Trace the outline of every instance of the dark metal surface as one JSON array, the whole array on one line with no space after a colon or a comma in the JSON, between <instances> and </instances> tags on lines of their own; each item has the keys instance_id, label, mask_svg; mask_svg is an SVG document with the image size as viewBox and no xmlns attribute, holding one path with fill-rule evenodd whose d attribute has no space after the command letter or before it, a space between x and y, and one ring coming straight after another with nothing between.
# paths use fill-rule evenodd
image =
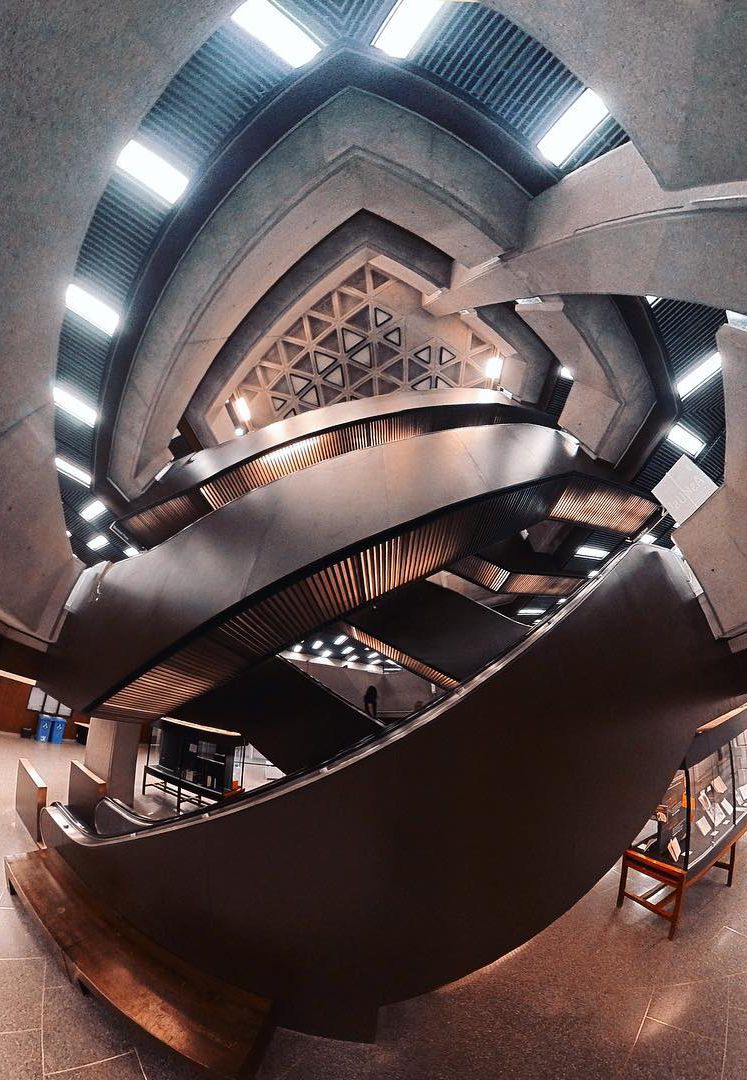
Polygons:
<instances>
[{"instance_id":1,"label":"dark metal surface","mask_svg":"<svg viewBox=\"0 0 747 1080\"><path fill-rule=\"evenodd\" d=\"M235 675L246 658L278 651L285 643L395 587L438 570L458 558L554 514L562 519L591 507L619 523L630 503L636 515L653 511L656 504L606 481L610 471L590 459L560 432L524 422L442 431L328 460L244 495L138 558L109 566L85 601L67 617L58 642L49 654L39 682L75 707L91 708L181 648L192 650L185 664L178 657L167 673L173 687L188 687L178 704ZM209 644L211 664L194 652L197 636L234 618L226 638ZM161 699L152 700L156 716L168 711ZM211 665L215 675L206 683L200 669Z\"/></svg>"},{"instance_id":2,"label":"dark metal surface","mask_svg":"<svg viewBox=\"0 0 747 1080\"><path fill-rule=\"evenodd\" d=\"M528 628L516 623L454 591L426 581L418 581L386 595L367 608L349 614L347 621L354 631L359 630L448 675L459 684L508 651L526 636ZM411 667L404 658L402 666Z\"/></svg>"},{"instance_id":3,"label":"dark metal surface","mask_svg":"<svg viewBox=\"0 0 747 1080\"><path fill-rule=\"evenodd\" d=\"M155 483L116 525L147 546L159 543L212 510L249 491L324 460L355 450L449 428L524 422L553 427L553 421L539 411L513 403L501 393L487 390L445 390L428 392L408 391L321 408L265 427L240 438L196 453L174 464L161 481ZM287 455L277 453L287 448Z\"/></svg>"},{"instance_id":4,"label":"dark metal surface","mask_svg":"<svg viewBox=\"0 0 747 1080\"><path fill-rule=\"evenodd\" d=\"M630 842L681 761L697 727L746 696L747 655L734 655L712 636L674 555L638 545L629 552L579 605L503 668L490 669L415 721L329 769L208 815L111 841L88 839L45 810L42 826L46 842L55 845L94 891L155 940L208 971L277 1001L279 1023L346 1037L372 1035L377 1005L423 993L499 958L544 928L584 894ZM232 888L225 889L225 865L233 866ZM253 859L236 861L236 851L252 851ZM522 903L516 901L517 879L521 881Z\"/></svg>"}]
</instances>

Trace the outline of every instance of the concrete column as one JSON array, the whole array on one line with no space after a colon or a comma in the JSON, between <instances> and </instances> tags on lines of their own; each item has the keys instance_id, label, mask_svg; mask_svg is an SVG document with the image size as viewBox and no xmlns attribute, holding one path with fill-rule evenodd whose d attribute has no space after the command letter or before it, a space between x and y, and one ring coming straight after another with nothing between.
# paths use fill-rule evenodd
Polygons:
<instances>
[{"instance_id":1,"label":"concrete column","mask_svg":"<svg viewBox=\"0 0 747 1080\"><path fill-rule=\"evenodd\" d=\"M135 776L140 735L140 725L136 723L122 722L92 717L91 721L84 760L85 767L106 782L109 796L120 799L129 805L133 805Z\"/></svg>"}]
</instances>

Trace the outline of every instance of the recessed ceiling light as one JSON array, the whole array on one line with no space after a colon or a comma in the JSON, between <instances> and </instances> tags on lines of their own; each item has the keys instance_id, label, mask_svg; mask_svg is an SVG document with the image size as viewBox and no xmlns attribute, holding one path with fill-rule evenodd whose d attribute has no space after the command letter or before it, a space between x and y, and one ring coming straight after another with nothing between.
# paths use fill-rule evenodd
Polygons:
<instances>
[{"instance_id":1,"label":"recessed ceiling light","mask_svg":"<svg viewBox=\"0 0 747 1080\"><path fill-rule=\"evenodd\" d=\"M89 473L63 458L59 457L55 457L55 465L59 472L85 486L90 486L92 478Z\"/></svg>"},{"instance_id":2,"label":"recessed ceiling light","mask_svg":"<svg viewBox=\"0 0 747 1080\"><path fill-rule=\"evenodd\" d=\"M576 550L576 556L583 558L596 560L606 558L609 554L609 550L598 548L591 546L583 545Z\"/></svg>"},{"instance_id":3,"label":"recessed ceiling light","mask_svg":"<svg viewBox=\"0 0 747 1080\"><path fill-rule=\"evenodd\" d=\"M347 640L347 636L341 633L334 641L334 645L339 645L344 644Z\"/></svg>"},{"instance_id":4,"label":"recessed ceiling light","mask_svg":"<svg viewBox=\"0 0 747 1080\"><path fill-rule=\"evenodd\" d=\"M369 658L374 658L379 656L379 653L375 651L369 651L367 654Z\"/></svg>"},{"instance_id":5,"label":"recessed ceiling light","mask_svg":"<svg viewBox=\"0 0 747 1080\"><path fill-rule=\"evenodd\" d=\"M72 534L70 531L71 530L66 530L66 536L69 538L71 538Z\"/></svg>"},{"instance_id":6,"label":"recessed ceiling light","mask_svg":"<svg viewBox=\"0 0 747 1080\"><path fill-rule=\"evenodd\" d=\"M234 433L236 437L240 437L244 435L246 430L242 427L238 427L238 426L234 428Z\"/></svg>"},{"instance_id":7,"label":"recessed ceiling light","mask_svg":"<svg viewBox=\"0 0 747 1080\"><path fill-rule=\"evenodd\" d=\"M55 386L53 390L53 400L58 407L70 415L91 427L95 426L98 414L95 409L61 387Z\"/></svg>"},{"instance_id":8,"label":"recessed ceiling light","mask_svg":"<svg viewBox=\"0 0 747 1080\"><path fill-rule=\"evenodd\" d=\"M99 550L108 544L108 538L102 534L98 534L91 539L87 543L88 548L95 551Z\"/></svg>"},{"instance_id":9,"label":"recessed ceiling light","mask_svg":"<svg viewBox=\"0 0 747 1080\"><path fill-rule=\"evenodd\" d=\"M600 571L595 569L596 570L591 570L588 575L589 578L594 578L598 576L599 576Z\"/></svg>"},{"instance_id":10,"label":"recessed ceiling light","mask_svg":"<svg viewBox=\"0 0 747 1080\"><path fill-rule=\"evenodd\" d=\"M323 646L323 642L321 639L317 639L317 640L313 642L312 647L315 651L319 649Z\"/></svg>"},{"instance_id":11,"label":"recessed ceiling light","mask_svg":"<svg viewBox=\"0 0 747 1080\"><path fill-rule=\"evenodd\" d=\"M567 599L565 598L559 598L557 601L557 605L559 606L563 605L567 603Z\"/></svg>"},{"instance_id":12,"label":"recessed ceiling light","mask_svg":"<svg viewBox=\"0 0 747 1080\"><path fill-rule=\"evenodd\" d=\"M348 656L347 659L350 662L354 662L359 660L359 656L356 654L350 656Z\"/></svg>"},{"instance_id":13,"label":"recessed ceiling light","mask_svg":"<svg viewBox=\"0 0 747 1080\"><path fill-rule=\"evenodd\" d=\"M704 448L705 442L681 424L677 423L670 430L667 436L668 440L691 456L696 457Z\"/></svg>"},{"instance_id":14,"label":"recessed ceiling light","mask_svg":"<svg viewBox=\"0 0 747 1080\"><path fill-rule=\"evenodd\" d=\"M565 366L561 366L559 373L559 377L564 380L573 381L573 373L569 368Z\"/></svg>"},{"instance_id":15,"label":"recessed ceiling light","mask_svg":"<svg viewBox=\"0 0 747 1080\"><path fill-rule=\"evenodd\" d=\"M395 5L372 41L373 45L392 57L402 59L409 55L443 6L445 0L400 0Z\"/></svg>"},{"instance_id":16,"label":"recessed ceiling light","mask_svg":"<svg viewBox=\"0 0 747 1080\"><path fill-rule=\"evenodd\" d=\"M296 68L312 60L320 51L320 47L303 28L268 0L248 0L234 11L231 18L236 24L267 47L290 66Z\"/></svg>"},{"instance_id":17,"label":"recessed ceiling light","mask_svg":"<svg viewBox=\"0 0 747 1080\"><path fill-rule=\"evenodd\" d=\"M345 655L350 653L354 651L354 647L349 645L350 646L348 646L342 650L342 655Z\"/></svg>"},{"instance_id":18,"label":"recessed ceiling light","mask_svg":"<svg viewBox=\"0 0 747 1080\"><path fill-rule=\"evenodd\" d=\"M242 421L247 422L251 421L251 410L246 400L243 396L239 396L234 403L236 412L238 416Z\"/></svg>"},{"instance_id":19,"label":"recessed ceiling light","mask_svg":"<svg viewBox=\"0 0 747 1080\"><path fill-rule=\"evenodd\" d=\"M638 538L638 542L649 545L655 543L656 539L655 534L651 533L646 533Z\"/></svg>"},{"instance_id":20,"label":"recessed ceiling light","mask_svg":"<svg viewBox=\"0 0 747 1080\"><path fill-rule=\"evenodd\" d=\"M110 336L114 333L119 323L119 314L107 304L75 283L70 283L66 289L65 300L67 308L80 316Z\"/></svg>"},{"instance_id":21,"label":"recessed ceiling light","mask_svg":"<svg viewBox=\"0 0 747 1080\"><path fill-rule=\"evenodd\" d=\"M517 613L519 615L525 616L536 615L542 615L546 612L544 608L530 607L520 609Z\"/></svg>"},{"instance_id":22,"label":"recessed ceiling light","mask_svg":"<svg viewBox=\"0 0 747 1080\"><path fill-rule=\"evenodd\" d=\"M662 299L661 297L647 294L645 298L649 306L653 307L660 303Z\"/></svg>"},{"instance_id":23,"label":"recessed ceiling light","mask_svg":"<svg viewBox=\"0 0 747 1080\"><path fill-rule=\"evenodd\" d=\"M561 166L592 132L609 114L605 104L593 90L587 88L559 118L537 144L539 151L556 166Z\"/></svg>"},{"instance_id":24,"label":"recessed ceiling light","mask_svg":"<svg viewBox=\"0 0 747 1080\"><path fill-rule=\"evenodd\" d=\"M188 185L189 178L154 152L135 140L130 140L120 153L116 163L118 167L157 195L171 206L178 200Z\"/></svg>"},{"instance_id":25,"label":"recessed ceiling light","mask_svg":"<svg viewBox=\"0 0 747 1080\"><path fill-rule=\"evenodd\" d=\"M140 553L137 548L133 547L134 546L130 546L124 549L124 554L129 558L137 557Z\"/></svg>"},{"instance_id":26,"label":"recessed ceiling light","mask_svg":"<svg viewBox=\"0 0 747 1080\"><path fill-rule=\"evenodd\" d=\"M503 357L500 355L496 355L491 357L486 361L485 370L486 377L493 380L500 378L503 366Z\"/></svg>"},{"instance_id":27,"label":"recessed ceiling light","mask_svg":"<svg viewBox=\"0 0 747 1080\"><path fill-rule=\"evenodd\" d=\"M369 663L372 665L377 665L381 663L383 663L382 662L381 658L373 658L369 657Z\"/></svg>"},{"instance_id":28,"label":"recessed ceiling light","mask_svg":"<svg viewBox=\"0 0 747 1080\"><path fill-rule=\"evenodd\" d=\"M684 399L715 376L722 369L722 363L720 353L716 351L704 359L678 380L676 385L679 396Z\"/></svg>"},{"instance_id":29,"label":"recessed ceiling light","mask_svg":"<svg viewBox=\"0 0 747 1080\"><path fill-rule=\"evenodd\" d=\"M106 510L106 506L100 500L96 499L89 503L80 510L80 516L85 520L90 522L100 516Z\"/></svg>"},{"instance_id":30,"label":"recessed ceiling light","mask_svg":"<svg viewBox=\"0 0 747 1080\"><path fill-rule=\"evenodd\" d=\"M331 656L332 654L331 650L327 649L325 649L320 654L323 658L327 658Z\"/></svg>"}]
</instances>

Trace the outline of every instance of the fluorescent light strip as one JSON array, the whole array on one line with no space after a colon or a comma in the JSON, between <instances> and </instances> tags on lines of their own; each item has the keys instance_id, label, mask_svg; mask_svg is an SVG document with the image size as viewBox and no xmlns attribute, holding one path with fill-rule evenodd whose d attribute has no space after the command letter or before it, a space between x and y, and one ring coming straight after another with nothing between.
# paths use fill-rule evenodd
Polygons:
<instances>
[{"instance_id":1,"label":"fluorescent light strip","mask_svg":"<svg viewBox=\"0 0 747 1080\"><path fill-rule=\"evenodd\" d=\"M717 351L707 357L689 371L678 381L676 385L679 396L684 399L707 382L722 370L721 354Z\"/></svg>"},{"instance_id":2,"label":"fluorescent light strip","mask_svg":"<svg viewBox=\"0 0 747 1080\"><path fill-rule=\"evenodd\" d=\"M75 283L70 283L66 289L65 300L67 308L110 336L114 333L119 323L120 314L104 302Z\"/></svg>"},{"instance_id":3,"label":"fluorescent light strip","mask_svg":"<svg viewBox=\"0 0 747 1080\"><path fill-rule=\"evenodd\" d=\"M347 635L342 634L334 639L334 644L338 646L344 644L347 640Z\"/></svg>"},{"instance_id":4,"label":"fluorescent light strip","mask_svg":"<svg viewBox=\"0 0 747 1080\"><path fill-rule=\"evenodd\" d=\"M312 60L320 51L320 47L304 29L268 0L248 0L233 12L231 19L246 32L262 43L290 66L295 69Z\"/></svg>"},{"instance_id":5,"label":"fluorescent light strip","mask_svg":"<svg viewBox=\"0 0 747 1080\"><path fill-rule=\"evenodd\" d=\"M576 550L576 556L589 559L604 559L609 555L609 551L604 549L583 545Z\"/></svg>"},{"instance_id":6,"label":"fluorescent light strip","mask_svg":"<svg viewBox=\"0 0 747 1080\"><path fill-rule=\"evenodd\" d=\"M545 608L538 608L529 607L521 609L516 613L520 616L524 616L541 615L545 614Z\"/></svg>"},{"instance_id":7,"label":"fluorescent light strip","mask_svg":"<svg viewBox=\"0 0 747 1080\"><path fill-rule=\"evenodd\" d=\"M557 167L561 166L609 114L603 102L595 92L587 88L561 116L537 144L538 150Z\"/></svg>"},{"instance_id":8,"label":"fluorescent light strip","mask_svg":"<svg viewBox=\"0 0 747 1080\"><path fill-rule=\"evenodd\" d=\"M90 486L92 481L91 475L84 470L60 457L55 457L55 465L59 472L85 486Z\"/></svg>"},{"instance_id":9,"label":"fluorescent light strip","mask_svg":"<svg viewBox=\"0 0 747 1080\"><path fill-rule=\"evenodd\" d=\"M101 501L96 499L89 503L80 510L80 515L84 520L89 522L94 520L106 511L106 506Z\"/></svg>"},{"instance_id":10,"label":"fluorescent light strip","mask_svg":"<svg viewBox=\"0 0 747 1080\"><path fill-rule=\"evenodd\" d=\"M430 24L439 13L444 4L444 0L399 0L372 41L372 45L394 58L404 59L412 52Z\"/></svg>"},{"instance_id":11,"label":"fluorescent light strip","mask_svg":"<svg viewBox=\"0 0 747 1080\"><path fill-rule=\"evenodd\" d=\"M656 539L655 535L652 533L646 533L638 538L638 542L643 544L650 545L655 543Z\"/></svg>"},{"instance_id":12,"label":"fluorescent light strip","mask_svg":"<svg viewBox=\"0 0 747 1080\"><path fill-rule=\"evenodd\" d=\"M331 656L332 654L331 650L329 649L324 649L320 654L323 658L327 658Z\"/></svg>"},{"instance_id":13,"label":"fluorescent light strip","mask_svg":"<svg viewBox=\"0 0 747 1080\"><path fill-rule=\"evenodd\" d=\"M173 205L181 196L189 183L189 178L154 152L135 140L130 140L120 153L116 163L118 167L169 204Z\"/></svg>"},{"instance_id":14,"label":"fluorescent light strip","mask_svg":"<svg viewBox=\"0 0 747 1080\"><path fill-rule=\"evenodd\" d=\"M92 407L61 387L55 386L53 390L53 398L55 405L74 418L79 420L89 426L94 427L98 416L97 411Z\"/></svg>"},{"instance_id":15,"label":"fluorescent light strip","mask_svg":"<svg viewBox=\"0 0 747 1080\"><path fill-rule=\"evenodd\" d=\"M321 648L323 644L323 642L321 639L317 639L312 645L313 650L317 650Z\"/></svg>"},{"instance_id":16,"label":"fluorescent light strip","mask_svg":"<svg viewBox=\"0 0 747 1080\"><path fill-rule=\"evenodd\" d=\"M134 547L130 546L124 549L124 553L128 558L132 558L137 556L141 553Z\"/></svg>"},{"instance_id":17,"label":"fluorescent light strip","mask_svg":"<svg viewBox=\"0 0 747 1080\"><path fill-rule=\"evenodd\" d=\"M564 380L571 381L573 380L573 374L571 370L566 366L562 366L559 371L559 377Z\"/></svg>"},{"instance_id":18,"label":"fluorescent light strip","mask_svg":"<svg viewBox=\"0 0 747 1080\"><path fill-rule=\"evenodd\" d=\"M650 307L654 307L662 301L662 297L646 294L645 298Z\"/></svg>"},{"instance_id":19,"label":"fluorescent light strip","mask_svg":"<svg viewBox=\"0 0 747 1080\"><path fill-rule=\"evenodd\" d=\"M98 534L87 542L87 547L94 551L98 551L109 543L107 537L102 534Z\"/></svg>"},{"instance_id":20,"label":"fluorescent light strip","mask_svg":"<svg viewBox=\"0 0 747 1080\"><path fill-rule=\"evenodd\" d=\"M359 656L356 654L350 656L348 656L347 659L348 662L354 662L359 660Z\"/></svg>"},{"instance_id":21,"label":"fluorescent light strip","mask_svg":"<svg viewBox=\"0 0 747 1080\"><path fill-rule=\"evenodd\" d=\"M247 423L251 420L251 413L250 408L244 397L242 396L236 398L234 403L236 412L240 420L241 420Z\"/></svg>"},{"instance_id":22,"label":"fluorescent light strip","mask_svg":"<svg viewBox=\"0 0 747 1080\"><path fill-rule=\"evenodd\" d=\"M704 448L705 442L692 432L677 422L670 430L667 436L668 441L684 451L692 457L696 457Z\"/></svg>"},{"instance_id":23,"label":"fluorescent light strip","mask_svg":"<svg viewBox=\"0 0 747 1080\"><path fill-rule=\"evenodd\" d=\"M345 655L352 653L354 651L354 647L352 646L348 646L342 650L342 654Z\"/></svg>"}]
</instances>

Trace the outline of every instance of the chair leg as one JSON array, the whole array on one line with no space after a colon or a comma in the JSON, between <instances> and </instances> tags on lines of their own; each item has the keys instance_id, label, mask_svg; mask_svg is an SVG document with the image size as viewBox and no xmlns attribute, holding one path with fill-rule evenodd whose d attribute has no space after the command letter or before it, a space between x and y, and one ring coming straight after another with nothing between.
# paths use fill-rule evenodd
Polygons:
<instances>
[{"instance_id":1,"label":"chair leg","mask_svg":"<svg viewBox=\"0 0 747 1080\"><path fill-rule=\"evenodd\" d=\"M625 889L627 880L628 868L627 862L625 858L623 860L621 870L620 884L618 892L617 903L617 908L623 907Z\"/></svg>"},{"instance_id":2,"label":"chair leg","mask_svg":"<svg viewBox=\"0 0 747 1080\"><path fill-rule=\"evenodd\" d=\"M670 941L673 939L677 928L684 896L684 883L680 882L676 887L676 897L674 907L671 918L671 923L668 937Z\"/></svg>"},{"instance_id":3,"label":"chair leg","mask_svg":"<svg viewBox=\"0 0 747 1080\"><path fill-rule=\"evenodd\" d=\"M729 888L732 884L735 866L736 856L736 843L731 845L727 881L727 885Z\"/></svg>"}]
</instances>

